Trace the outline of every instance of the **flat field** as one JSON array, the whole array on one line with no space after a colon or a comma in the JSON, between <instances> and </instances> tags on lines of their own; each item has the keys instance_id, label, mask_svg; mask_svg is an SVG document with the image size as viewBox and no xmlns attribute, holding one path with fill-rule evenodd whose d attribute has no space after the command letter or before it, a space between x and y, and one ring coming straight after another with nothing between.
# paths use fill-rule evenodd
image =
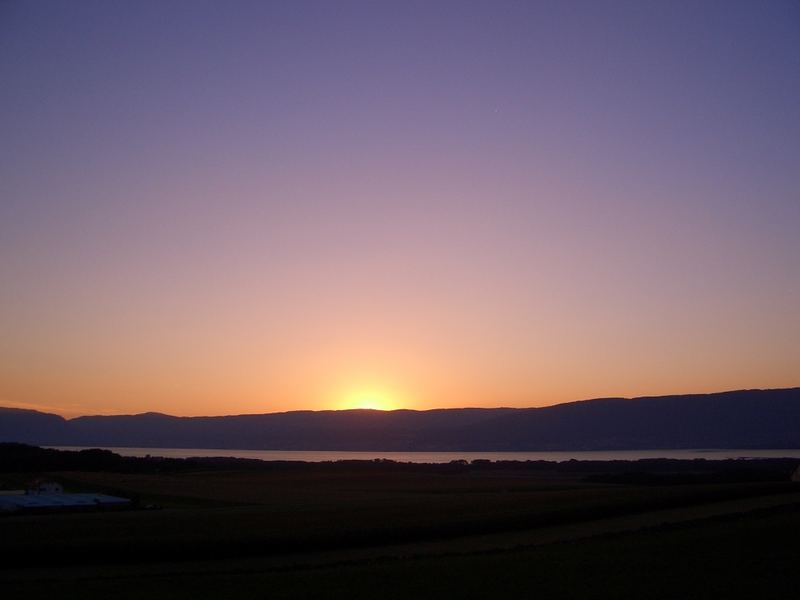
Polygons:
<instances>
[{"instance_id":1,"label":"flat field","mask_svg":"<svg viewBox=\"0 0 800 600\"><path fill-rule=\"evenodd\" d=\"M58 472L51 475L75 491L105 491L136 497L140 505L158 508L111 512L9 516L0 519L0 581L5 597L156 598L213 597L239 598L330 597L367 598L532 596L567 598L651 597L655 598L728 597L792 598L800 532L800 489L788 482L701 483L662 485L587 483L585 474L506 470L433 471L420 467L400 468L311 466L287 470L219 470L173 473Z\"/></svg>"}]
</instances>

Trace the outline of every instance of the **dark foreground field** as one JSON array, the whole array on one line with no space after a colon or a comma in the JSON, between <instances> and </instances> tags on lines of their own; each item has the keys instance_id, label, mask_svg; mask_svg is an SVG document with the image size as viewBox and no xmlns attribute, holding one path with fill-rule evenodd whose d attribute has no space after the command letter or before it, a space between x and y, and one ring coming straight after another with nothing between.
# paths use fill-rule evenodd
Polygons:
<instances>
[{"instance_id":1,"label":"dark foreground field","mask_svg":"<svg viewBox=\"0 0 800 600\"><path fill-rule=\"evenodd\" d=\"M558 470L546 465L410 466L368 464L186 469L173 465L158 472L60 471L47 474L73 490L113 491L162 508L108 513L17 515L0 518L0 592L3 598L334 598L484 598L488 597L597 598L796 598L798 587L795 571L800 555L800 489L777 474L785 463L764 463L764 468L722 477L709 463L660 465L619 466L571 465ZM0 473L0 485L8 486L43 472Z\"/></svg>"}]
</instances>

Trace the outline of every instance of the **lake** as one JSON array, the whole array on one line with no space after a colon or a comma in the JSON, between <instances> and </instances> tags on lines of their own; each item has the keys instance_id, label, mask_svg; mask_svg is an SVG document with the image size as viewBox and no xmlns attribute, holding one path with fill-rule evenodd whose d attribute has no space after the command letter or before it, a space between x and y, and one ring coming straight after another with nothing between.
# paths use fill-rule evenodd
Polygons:
<instances>
[{"instance_id":1,"label":"lake","mask_svg":"<svg viewBox=\"0 0 800 600\"><path fill-rule=\"evenodd\" d=\"M542 461L595 460L599 461L651 459L655 458L720 460L725 459L779 458L784 457L800 459L800 449L779 450L773 449L693 449L598 451L518 452L389 452L367 451L295 451L170 448L107 447L103 448L124 456L142 457L147 456L173 458L212 457L229 457L255 459L270 461L295 461L318 462L348 460L365 460L386 459L400 462L423 463L445 463L455 460L468 460L484 459L494 461L514 460L519 461ZM87 448L71 446L53 447L60 450L82 450Z\"/></svg>"}]
</instances>

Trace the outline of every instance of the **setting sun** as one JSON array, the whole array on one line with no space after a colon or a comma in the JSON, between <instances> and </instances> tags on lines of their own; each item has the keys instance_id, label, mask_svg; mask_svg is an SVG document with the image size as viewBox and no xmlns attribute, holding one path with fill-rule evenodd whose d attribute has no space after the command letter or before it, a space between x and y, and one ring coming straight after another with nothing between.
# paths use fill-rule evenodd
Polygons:
<instances>
[{"instance_id":1,"label":"setting sun","mask_svg":"<svg viewBox=\"0 0 800 600\"><path fill-rule=\"evenodd\" d=\"M386 390L374 388L359 388L346 392L337 407L338 410L361 409L383 410L386 411L398 408L398 402L395 396Z\"/></svg>"}]
</instances>

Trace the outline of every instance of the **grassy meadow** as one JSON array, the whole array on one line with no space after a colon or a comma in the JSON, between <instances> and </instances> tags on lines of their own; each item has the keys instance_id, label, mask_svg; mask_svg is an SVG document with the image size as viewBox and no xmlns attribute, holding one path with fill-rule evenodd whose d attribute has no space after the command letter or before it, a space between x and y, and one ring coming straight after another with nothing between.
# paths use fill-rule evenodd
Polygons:
<instances>
[{"instance_id":1,"label":"grassy meadow","mask_svg":"<svg viewBox=\"0 0 800 600\"><path fill-rule=\"evenodd\" d=\"M0 519L0 585L15 597L45 598L57 591L64 598L182 598L187 597L276 598L337 597L362 598L527 596L597 598L644 595L657 598L744 597L760 581L762 597L785 597L792 580L790 567L800 555L794 542L800 532L800 490L787 480L668 484L613 484L587 480L587 473L507 469L430 470L423 467L396 468L312 465L285 470L225 469L172 472L125 473L102 471L64 471L48 474L72 491L104 491L136 498L139 508L117 512L14 515ZM18 480L26 474L0 474L0 481Z\"/></svg>"}]
</instances>

